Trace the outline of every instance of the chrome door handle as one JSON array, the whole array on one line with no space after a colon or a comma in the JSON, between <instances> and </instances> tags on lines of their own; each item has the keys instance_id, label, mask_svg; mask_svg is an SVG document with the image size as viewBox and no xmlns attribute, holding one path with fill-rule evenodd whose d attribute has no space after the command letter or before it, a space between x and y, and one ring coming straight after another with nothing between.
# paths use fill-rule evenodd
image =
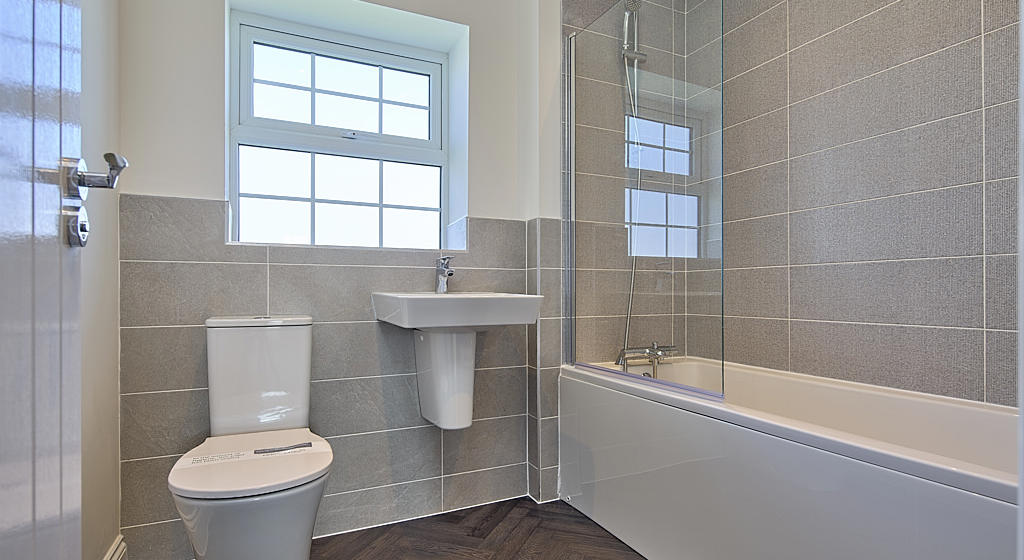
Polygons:
<instances>
[{"instance_id":1,"label":"chrome door handle","mask_svg":"<svg viewBox=\"0 0 1024 560\"><path fill-rule=\"evenodd\" d=\"M84 160L77 158L64 158L61 162L62 217L67 243L73 247L83 247L87 244L90 227L87 211L83 204L87 197L89 188L115 188L120 173L129 166L128 161L123 156L113 153L105 153L104 158L108 165L107 174L88 172Z\"/></svg>"}]
</instances>

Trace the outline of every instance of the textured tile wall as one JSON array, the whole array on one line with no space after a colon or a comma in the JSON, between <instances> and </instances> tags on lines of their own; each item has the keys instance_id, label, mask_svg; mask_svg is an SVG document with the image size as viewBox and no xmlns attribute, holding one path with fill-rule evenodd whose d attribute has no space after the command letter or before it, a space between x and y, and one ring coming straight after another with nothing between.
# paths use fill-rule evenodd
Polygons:
<instances>
[{"instance_id":1,"label":"textured tile wall","mask_svg":"<svg viewBox=\"0 0 1024 560\"><path fill-rule=\"evenodd\" d=\"M702 121L694 152L698 165L688 183L664 174L644 174L645 189L693 193L708 201L721 200L721 209L703 206L701 231L703 258L683 263L640 259L640 313L633 321L631 343L670 340L697 355L726 360L1015 406L1015 239L1017 163L1017 0L679 0L642 3L642 11L663 21L641 27L641 43L651 56L640 81L641 115ZM563 1L565 34L578 33L577 60L577 130L577 356L585 361L611 360L621 341L628 278L622 192L637 179L622 167L623 118L629 104L616 39L621 35L621 7L582 19L576 1ZM663 291L656 279L666 270L676 279ZM670 294L667 314L654 313ZM721 115L713 113L718 98L725 104Z\"/></svg>"},{"instance_id":2,"label":"textured tile wall","mask_svg":"<svg viewBox=\"0 0 1024 560\"><path fill-rule=\"evenodd\" d=\"M314 316L310 428L331 442L336 458L316 522L317 536L411 518L526 494L528 489L528 428L557 414L549 393L552 384L549 346L559 347L560 337L540 340L544 353L531 353L525 326L491 329L478 337L473 427L457 432L442 432L419 416L412 336L408 331L374 321L369 295L372 290L428 291L433 287L435 251L377 250L224 244L226 202L126 195L120 196L121 304L121 433L122 523L130 557L149 560L193 557L166 485L166 476L178 457L209 435L205 329L202 322L209 316L231 314L307 313ZM450 282L451 291L527 292L526 222L469 218L466 222L468 251L452 251L457 274ZM529 277L557 300L561 285L552 281L553 262L545 249L543 270ZM547 302L542 333L556 332L560 306ZM536 412L537 359L542 359L543 416ZM545 460L532 465L550 467L551 434L535 430L534 436L544 435Z\"/></svg>"}]
</instances>

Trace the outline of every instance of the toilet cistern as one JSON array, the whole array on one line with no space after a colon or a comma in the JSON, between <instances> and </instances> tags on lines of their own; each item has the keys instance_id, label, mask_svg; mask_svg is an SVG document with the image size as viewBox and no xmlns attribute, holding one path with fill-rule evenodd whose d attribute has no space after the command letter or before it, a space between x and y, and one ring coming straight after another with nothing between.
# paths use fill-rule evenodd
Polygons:
<instances>
[{"instance_id":1,"label":"toilet cistern","mask_svg":"<svg viewBox=\"0 0 1024 560\"><path fill-rule=\"evenodd\" d=\"M371 297L376 319L413 330L421 416L443 429L460 429L469 427L472 421L473 390L476 340L477 332L496 326L533 324L537 321L543 296L501 293L441 293L443 277L445 290L448 276L441 276L442 270L451 271L444 257L438 261L438 293L393 293L373 292Z\"/></svg>"}]
</instances>

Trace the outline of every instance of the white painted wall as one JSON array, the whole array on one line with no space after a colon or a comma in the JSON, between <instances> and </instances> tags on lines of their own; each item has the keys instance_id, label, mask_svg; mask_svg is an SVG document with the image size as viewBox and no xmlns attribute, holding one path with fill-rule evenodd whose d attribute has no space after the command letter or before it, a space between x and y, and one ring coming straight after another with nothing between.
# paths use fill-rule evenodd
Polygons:
<instances>
[{"instance_id":1,"label":"white painted wall","mask_svg":"<svg viewBox=\"0 0 1024 560\"><path fill-rule=\"evenodd\" d=\"M118 226L117 192L93 189L86 203L92 227L88 245L82 251L82 294L81 303L82 345L82 560L102 559L119 532L119 455ZM81 98L82 152L91 170L106 170L103 152L119 151L118 108L118 45L117 36L118 0L82 0L82 89ZM125 172L126 177L136 170L132 168Z\"/></svg>"},{"instance_id":2,"label":"white painted wall","mask_svg":"<svg viewBox=\"0 0 1024 560\"><path fill-rule=\"evenodd\" d=\"M560 3L547 0L474 0L372 0L377 4L469 26L468 213L472 216L520 219L559 215L559 119ZM215 199L225 199L226 93L225 79L227 0L182 0L174 3L151 0L121 2L121 139L136 172L124 178L124 192ZM335 9L353 0L307 0L286 5L293 14L306 9ZM238 3L249 9L260 1L242 1Z\"/></svg>"}]
</instances>

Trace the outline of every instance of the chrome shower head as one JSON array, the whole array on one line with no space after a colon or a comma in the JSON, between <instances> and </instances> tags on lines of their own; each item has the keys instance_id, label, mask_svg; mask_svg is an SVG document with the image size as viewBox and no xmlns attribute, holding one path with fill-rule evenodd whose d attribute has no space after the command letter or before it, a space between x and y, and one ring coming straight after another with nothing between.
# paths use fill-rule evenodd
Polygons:
<instances>
[{"instance_id":1,"label":"chrome shower head","mask_svg":"<svg viewBox=\"0 0 1024 560\"><path fill-rule=\"evenodd\" d=\"M623 36L622 51L624 56L631 60L636 60L642 62L646 57L638 51L638 22L639 10L641 6L641 0L625 0L624 4L625 8L623 27Z\"/></svg>"},{"instance_id":2,"label":"chrome shower head","mask_svg":"<svg viewBox=\"0 0 1024 560\"><path fill-rule=\"evenodd\" d=\"M641 0L625 0L625 10L634 12L640 9L641 4Z\"/></svg>"}]
</instances>

